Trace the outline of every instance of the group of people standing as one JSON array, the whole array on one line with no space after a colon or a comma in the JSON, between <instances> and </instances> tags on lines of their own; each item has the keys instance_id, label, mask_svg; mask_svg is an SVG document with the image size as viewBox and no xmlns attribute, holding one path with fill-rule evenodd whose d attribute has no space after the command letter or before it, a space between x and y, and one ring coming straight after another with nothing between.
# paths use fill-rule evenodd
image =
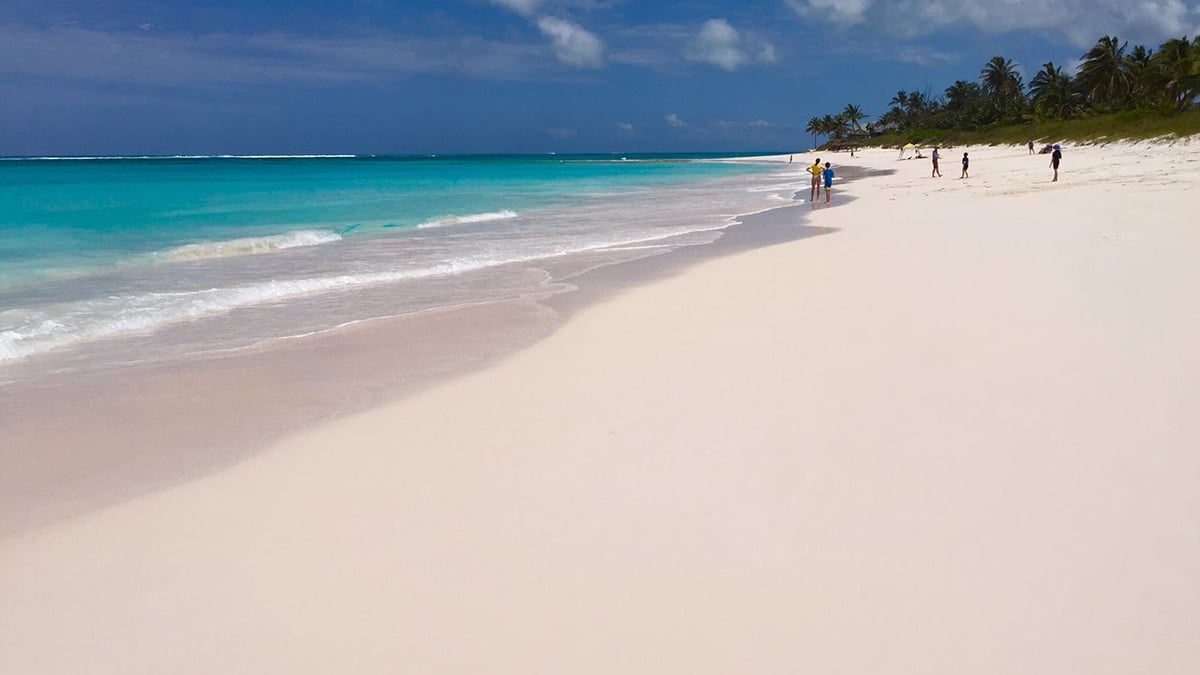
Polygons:
<instances>
[{"instance_id":1,"label":"group of people standing","mask_svg":"<svg viewBox=\"0 0 1200 675\"><path fill-rule=\"evenodd\" d=\"M820 194L822 182L824 186L825 203L830 204L830 192L835 174L830 162L827 162L822 166L819 156L809 168L811 179L810 202L815 204Z\"/></svg>"},{"instance_id":2,"label":"group of people standing","mask_svg":"<svg viewBox=\"0 0 1200 675\"><path fill-rule=\"evenodd\" d=\"M1053 170L1053 175L1052 182L1058 182L1058 172L1062 156L1060 145L1056 144L1052 147L1050 166ZM931 155L932 167L931 177L941 177L939 162L940 156L938 147L934 147ZM969 167L970 161L968 153L964 152L961 160L962 170L960 179L969 178ZM1031 155L1033 154L1034 142L1029 140L1028 146Z\"/></svg>"},{"instance_id":3,"label":"group of people standing","mask_svg":"<svg viewBox=\"0 0 1200 675\"><path fill-rule=\"evenodd\" d=\"M824 203L829 204L831 199L830 194L835 173L829 161L822 164L819 156L808 169L811 176L810 203L816 204L821 194L822 184L824 188ZM1058 182L1058 172L1062 156L1061 147L1055 143L1052 150L1050 165L1054 172L1052 182ZM934 147L931 155L932 169L931 177L942 177L939 166L940 156L939 147ZM969 153L964 152L961 161L961 170L960 179L969 178L970 159ZM1034 141L1029 141L1028 146L1031 154L1033 153ZM789 157L790 164L793 157Z\"/></svg>"},{"instance_id":4,"label":"group of people standing","mask_svg":"<svg viewBox=\"0 0 1200 675\"><path fill-rule=\"evenodd\" d=\"M932 170L931 177L941 177L942 175L940 171L939 164L940 157L939 148L935 147L932 152ZM964 151L961 163L962 169L960 179L969 177L969 166L970 162L968 153Z\"/></svg>"}]
</instances>

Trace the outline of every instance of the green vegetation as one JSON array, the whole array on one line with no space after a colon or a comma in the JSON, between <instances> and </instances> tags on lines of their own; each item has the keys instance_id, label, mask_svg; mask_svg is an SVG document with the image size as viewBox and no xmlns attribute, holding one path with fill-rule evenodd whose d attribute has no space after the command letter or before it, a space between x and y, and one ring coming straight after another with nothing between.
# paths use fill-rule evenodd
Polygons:
<instances>
[{"instance_id":1,"label":"green vegetation","mask_svg":"<svg viewBox=\"0 0 1200 675\"><path fill-rule=\"evenodd\" d=\"M1200 94L1200 37L1167 40L1156 52L1140 45L1131 49L1114 36L1104 36L1084 55L1078 72L1075 76L1049 61L1033 76L1027 89L1014 62L1001 56L992 57L981 70L978 82L958 80L936 98L928 92L900 90L891 100L889 110L864 128L860 125L865 116L859 106L849 105L839 114L810 119L806 132L829 137L828 146L926 144L970 144L1023 143L1029 140L1064 140L1087 141L1184 136L1200 133L1200 112L1194 103Z\"/></svg>"},{"instance_id":2,"label":"green vegetation","mask_svg":"<svg viewBox=\"0 0 1200 675\"><path fill-rule=\"evenodd\" d=\"M909 142L924 146L938 144L950 146L959 145L1021 144L1031 140L1038 142L1053 142L1064 140L1083 142L1126 140L1141 140L1164 137L1182 137L1200 134L1200 109L1193 109L1178 113L1164 113L1154 110L1136 109L1071 120L1050 120L992 126L976 129L916 129L909 131L890 131L876 137L855 141L855 145L882 147L899 146Z\"/></svg>"}]
</instances>

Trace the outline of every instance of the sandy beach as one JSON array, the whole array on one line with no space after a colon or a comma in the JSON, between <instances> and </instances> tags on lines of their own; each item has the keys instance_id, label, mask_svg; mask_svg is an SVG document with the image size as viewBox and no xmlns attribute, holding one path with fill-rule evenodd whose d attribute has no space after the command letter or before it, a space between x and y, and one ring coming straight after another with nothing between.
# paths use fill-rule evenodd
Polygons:
<instances>
[{"instance_id":1,"label":"sandy beach","mask_svg":"<svg viewBox=\"0 0 1200 675\"><path fill-rule=\"evenodd\" d=\"M382 400L181 480L0 538L0 672L9 673L853 673L1193 673L1200 669L1200 533L1200 317L1195 296L1200 285L1200 143L1067 145L1059 183L1050 183L1049 159L1018 147L942 149L944 178L930 179L927 159L897 161L895 149L822 157L876 173L835 185L831 208L801 203L772 212L773 223L822 233L699 262L629 284L570 312L562 326L394 400ZM795 154L797 190L806 200L808 154ZM973 158L969 180L956 179L963 150ZM60 447L46 461L71 462Z\"/></svg>"}]
</instances>

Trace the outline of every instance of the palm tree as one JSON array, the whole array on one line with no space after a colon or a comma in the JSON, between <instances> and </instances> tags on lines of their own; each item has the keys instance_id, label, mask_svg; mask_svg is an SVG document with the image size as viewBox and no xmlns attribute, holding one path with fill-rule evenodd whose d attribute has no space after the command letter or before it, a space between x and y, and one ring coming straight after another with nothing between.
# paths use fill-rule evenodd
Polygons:
<instances>
[{"instance_id":1,"label":"palm tree","mask_svg":"<svg viewBox=\"0 0 1200 675\"><path fill-rule=\"evenodd\" d=\"M845 124L839 119L831 115L826 114L821 120L824 133L833 138L840 138Z\"/></svg>"},{"instance_id":2,"label":"palm tree","mask_svg":"<svg viewBox=\"0 0 1200 675\"><path fill-rule=\"evenodd\" d=\"M986 63L980 74L981 83L984 91L991 103L996 115L1000 120L1009 117L1023 100L1023 84L1020 75L1014 62L1001 56L995 56Z\"/></svg>"},{"instance_id":3,"label":"palm tree","mask_svg":"<svg viewBox=\"0 0 1200 675\"><path fill-rule=\"evenodd\" d=\"M812 147L817 148L817 143L816 139L817 135L823 133L820 119L816 117L811 117L804 130L812 135L813 139Z\"/></svg>"},{"instance_id":4,"label":"palm tree","mask_svg":"<svg viewBox=\"0 0 1200 675\"><path fill-rule=\"evenodd\" d=\"M861 122L867 117L859 105L848 104L840 115L856 130L861 130Z\"/></svg>"},{"instance_id":5,"label":"palm tree","mask_svg":"<svg viewBox=\"0 0 1200 675\"><path fill-rule=\"evenodd\" d=\"M1046 62L1043 67L1032 79L1030 83L1029 90L1030 96L1035 102L1043 98L1049 86L1060 78L1067 77L1061 67L1057 67L1051 62Z\"/></svg>"},{"instance_id":6,"label":"palm tree","mask_svg":"<svg viewBox=\"0 0 1200 675\"><path fill-rule=\"evenodd\" d=\"M915 91L911 93L909 101L910 110L909 115L911 127L928 127L931 123L932 119L941 107L941 102L935 98L927 91L923 92Z\"/></svg>"},{"instance_id":7,"label":"palm tree","mask_svg":"<svg viewBox=\"0 0 1200 675\"><path fill-rule=\"evenodd\" d=\"M910 95L906 90L901 90L888 102L891 107L889 111L890 117L894 119L897 124L902 127L907 127L910 123Z\"/></svg>"},{"instance_id":8,"label":"palm tree","mask_svg":"<svg viewBox=\"0 0 1200 675\"><path fill-rule=\"evenodd\" d=\"M1166 41L1153 57L1157 71L1161 77L1162 91L1171 106L1180 111L1185 110L1200 93L1200 35L1190 42L1186 38L1178 38Z\"/></svg>"},{"instance_id":9,"label":"palm tree","mask_svg":"<svg viewBox=\"0 0 1200 675\"><path fill-rule=\"evenodd\" d=\"M1077 115L1082 108L1083 96L1075 87L1071 77L1060 67L1056 67L1052 62L1047 62L1030 82L1030 93L1036 110L1045 115L1059 119L1069 119Z\"/></svg>"},{"instance_id":10,"label":"palm tree","mask_svg":"<svg viewBox=\"0 0 1200 675\"><path fill-rule=\"evenodd\" d=\"M1079 80L1084 91L1098 107L1112 108L1124 103L1130 92L1129 65L1125 58L1127 43L1121 43L1116 36L1104 36L1084 55L1084 61L1080 69Z\"/></svg>"},{"instance_id":11,"label":"palm tree","mask_svg":"<svg viewBox=\"0 0 1200 675\"><path fill-rule=\"evenodd\" d=\"M963 80L958 80L944 91L943 95L946 102L944 107L946 119L952 128L968 128L975 127L980 121L980 114L985 98L983 90L980 84Z\"/></svg>"},{"instance_id":12,"label":"palm tree","mask_svg":"<svg viewBox=\"0 0 1200 675\"><path fill-rule=\"evenodd\" d=\"M1136 45L1126 56L1126 65L1129 76L1129 98L1132 105L1136 106L1151 102L1161 90L1161 75L1153 60L1153 51L1143 45Z\"/></svg>"},{"instance_id":13,"label":"palm tree","mask_svg":"<svg viewBox=\"0 0 1200 675\"><path fill-rule=\"evenodd\" d=\"M901 90L888 102L892 107L884 117L897 122L901 127L908 128L918 127L925 123L930 115L937 107L935 100L925 93L918 91L909 92Z\"/></svg>"}]
</instances>

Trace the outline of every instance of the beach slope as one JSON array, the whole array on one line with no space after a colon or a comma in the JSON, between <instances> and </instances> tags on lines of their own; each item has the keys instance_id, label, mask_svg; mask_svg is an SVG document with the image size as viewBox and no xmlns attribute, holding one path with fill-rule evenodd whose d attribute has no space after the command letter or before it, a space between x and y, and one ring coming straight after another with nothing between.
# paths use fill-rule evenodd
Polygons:
<instances>
[{"instance_id":1,"label":"beach slope","mask_svg":"<svg viewBox=\"0 0 1200 675\"><path fill-rule=\"evenodd\" d=\"M551 337L487 369L294 437L227 470L0 542L0 671L15 673L757 673L1193 673L1200 669L1200 534L1200 318L1195 299L1200 283L1200 146L1123 145L1068 149L1060 182L1051 186L1046 161L1017 149L972 149L972 179L929 179L926 162L896 162L894 152L868 152L853 162L897 173L836 186L831 208L802 207L808 222L837 232L706 262L583 309Z\"/></svg>"}]
</instances>

